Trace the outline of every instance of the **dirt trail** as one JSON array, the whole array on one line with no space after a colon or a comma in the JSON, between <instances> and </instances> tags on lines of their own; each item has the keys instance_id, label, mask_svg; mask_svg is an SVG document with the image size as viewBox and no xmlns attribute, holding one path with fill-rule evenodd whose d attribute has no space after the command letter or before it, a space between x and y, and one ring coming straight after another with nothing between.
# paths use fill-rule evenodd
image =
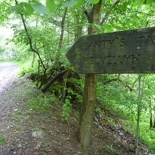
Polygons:
<instances>
[{"instance_id":1,"label":"dirt trail","mask_svg":"<svg viewBox=\"0 0 155 155\"><path fill-rule=\"evenodd\" d=\"M10 63L0 64L0 136L3 135L6 141L4 145L0 145L0 155L78 155L79 149L79 145L76 141L75 132L75 127L71 131L67 124L60 121L61 106L57 104L50 107L50 110L46 113L42 113L32 110L30 106L27 105L27 102L31 99L33 99L38 97L43 94L36 88L34 84L30 82L28 78L18 78L17 75L18 70L18 66Z\"/></svg>"},{"instance_id":2,"label":"dirt trail","mask_svg":"<svg viewBox=\"0 0 155 155\"><path fill-rule=\"evenodd\" d=\"M13 83L14 83L17 78L18 73L19 69L19 68L16 64L10 63L1 63L0 66L0 130L3 127L4 119L5 116L7 115L8 109L14 102L10 102L10 99L7 99L7 92Z\"/></svg>"},{"instance_id":3,"label":"dirt trail","mask_svg":"<svg viewBox=\"0 0 155 155\"><path fill-rule=\"evenodd\" d=\"M5 89L8 85L9 83L9 85L12 84L12 83L15 79L17 76L18 70L19 72L19 68L16 64L10 63L4 63L0 64L0 97L2 94L5 90Z\"/></svg>"}]
</instances>

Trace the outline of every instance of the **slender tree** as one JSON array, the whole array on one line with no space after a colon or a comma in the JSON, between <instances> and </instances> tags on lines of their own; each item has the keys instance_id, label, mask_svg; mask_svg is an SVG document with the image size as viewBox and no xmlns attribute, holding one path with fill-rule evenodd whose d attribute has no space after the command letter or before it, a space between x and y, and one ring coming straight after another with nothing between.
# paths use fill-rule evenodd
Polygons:
<instances>
[{"instance_id":1,"label":"slender tree","mask_svg":"<svg viewBox=\"0 0 155 155\"><path fill-rule=\"evenodd\" d=\"M135 145L136 151L135 149L135 154L138 155L138 151L139 147L138 145L139 141L139 136L140 130L139 132L140 128L139 126L140 122L140 117L141 111L142 101L142 97L143 93L142 95L143 91L142 83L142 79L141 75L139 75L138 82L138 95L137 110L137 119L136 134L136 138Z\"/></svg>"}]
</instances>

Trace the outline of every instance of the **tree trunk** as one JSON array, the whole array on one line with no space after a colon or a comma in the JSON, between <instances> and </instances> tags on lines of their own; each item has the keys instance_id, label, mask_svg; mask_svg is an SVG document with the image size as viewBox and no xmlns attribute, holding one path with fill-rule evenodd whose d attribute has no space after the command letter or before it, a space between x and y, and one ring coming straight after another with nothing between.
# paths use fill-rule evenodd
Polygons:
<instances>
[{"instance_id":1,"label":"tree trunk","mask_svg":"<svg viewBox=\"0 0 155 155\"><path fill-rule=\"evenodd\" d=\"M83 21L81 21L81 17L80 13L76 10L75 11L75 16L74 23L76 23L75 30L74 29L75 33L75 41L78 41L76 40L82 36L82 25Z\"/></svg>"},{"instance_id":2,"label":"tree trunk","mask_svg":"<svg viewBox=\"0 0 155 155\"><path fill-rule=\"evenodd\" d=\"M150 97L149 109L150 117L150 128L154 127L153 126L153 121L152 108L152 102Z\"/></svg>"},{"instance_id":3,"label":"tree trunk","mask_svg":"<svg viewBox=\"0 0 155 155\"><path fill-rule=\"evenodd\" d=\"M65 27L65 21L67 14L68 8L66 7L64 11L64 12L61 23L61 32L58 45L58 51L56 55L55 62L56 67L60 68L59 67L59 63L60 51L62 47L64 35Z\"/></svg>"},{"instance_id":4,"label":"tree trunk","mask_svg":"<svg viewBox=\"0 0 155 155\"><path fill-rule=\"evenodd\" d=\"M81 144L83 147L87 147L89 145L91 137L91 133L93 122L94 111L95 107L96 97L96 88L97 78L95 74L87 74L85 77L85 85L84 92L83 103L81 112L80 125L79 140Z\"/></svg>"},{"instance_id":5,"label":"tree trunk","mask_svg":"<svg viewBox=\"0 0 155 155\"><path fill-rule=\"evenodd\" d=\"M153 120L152 119L153 124L152 127L155 128L155 116Z\"/></svg>"},{"instance_id":6,"label":"tree trunk","mask_svg":"<svg viewBox=\"0 0 155 155\"><path fill-rule=\"evenodd\" d=\"M152 120L153 128L155 128L155 113L153 109L152 116ZM155 109L154 105L153 108L154 109Z\"/></svg>"},{"instance_id":7,"label":"tree trunk","mask_svg":"<svg viewBox=\"0 0 155 155\"><path fill-rule=\"evenodd\" d=\"M139 127L140 121L141 107L142 97L143 87L142 89L141 78L142 78L139 74L139 80L138 84L139 82L138 87L138 96L137 111L137 123L136 130L135 145L135 149L136 147L135 151L135 155L138 155L139 144L139 140L140 126Z\"/></svg>"},{"instance_id":8,"label":"tree trunk","mask_svg":"<svg viewBox=\"0 0 155 155\"><path fill-rule=\"evenodd\" d=\"M153 126L152 113L151 111L150 116L150 128L154 127Z\"/></svg>"},{"instance_id":9,"label":"tree trunk","mask_svg":"<svg viewBox=\"0 0 155 155\"><path fill-rule=\"evenodd\" d=\"M91 138L91 134L92 130L94 113L96 100L96 93L97 75L95 74L86 74L85 77L85 81L84 92L82 108L81 113L80 122L80 126L79 133L78 137L81 144L84 148L89 146ZM89 15L87 12L87 14L88 22L92 24L94 23L99 24L100 21L101 11L102 0L99 0L101 1L97 4L93 5L92 9ZM94 28L90 27L88 29L88 34L90 35L95 33L96 31Z\"/></svg>"}]
</instances>

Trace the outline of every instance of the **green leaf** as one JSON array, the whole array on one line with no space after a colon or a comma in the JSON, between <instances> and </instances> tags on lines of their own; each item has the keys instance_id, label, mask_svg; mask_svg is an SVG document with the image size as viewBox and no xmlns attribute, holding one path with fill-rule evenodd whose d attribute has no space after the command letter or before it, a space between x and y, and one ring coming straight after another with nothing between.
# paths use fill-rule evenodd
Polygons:
<instances>
[{"instance_id":1,"label":"green leaf","mask_svg":"<svg viewBox=\"0 0 155 155\"><path fill-rule=\"evenodd\" d=\"M39 14L48 14L49 12L49 11L45 6L40 3L31 3L31 5L34 10L35 11Z\"/></svg>"},{"instance_id":2,"label":"green leaf","mask_svg":"<svg viewBox=\"0 0 155 155\"><path fill-rule=\"evenodd\" d=\"M34 13L32 12L34 11L31 5L29 4L27 4L26 7L26 15L28 15L28 16Z\"/></svg>"},{"instance_id":3,"label":"green leaf","mask_svg":"<svg viewBox=\"0 0 155 155\"><path fill-rule=\"evenodd\" d=\"M75 6L78 2L75 0L70 0L66 2L65 2L63 6L66 7L71 7Z\"/></svg>"},{"instance_id":4,"label":"green leaf","mask_svg":"<svg viewBox=\"0 0 155 155\"><path fill-rule=\"evenodd\" d=\"M89 2L93 4L95 4L99 3L99 0L86 0Z\"/></svg>"},{"instance_id":5,"label":"green leaf","mask_svg":"<svg viewBox=\"0 0 155 155\"><path fill-rule=\"evenodd\" d=\"M153 4L151 3L155 2L155 0L145 0L145 3L148 4Z\"/></svg>"},{"instance_id":6,"label":"green leaf","mask_svg":"<svg viewBox=\"0 0 155 155\"><path fill-rule=\"evenodd\" d=\"M137 0L133 3L136 5L143 4L145 2L142 0Z\"/></svg>"},{"instance_id":7,"label":"green leaf","mask_svg":"<svg viewBox=\"0 0 155 155\"><path fill-rule=\"evenodd\" d=\"M85 2L85 0L78 0L78 3L75 5L77 9L78 8L81 7Z\"/></svg>"},{"instance_id":8,"label":"green leaf","mask_svg":"<svg viewBox=\"0 0 155 155\"><path fill-rule=\"evenodd\" d=\"M12 7L12 11L17 13L18 14L23 14L28 16L32 14L33 13L33 9L30 4L25 2L22 2L17 5Z\"/></svg>"},{"instance_id":9,"label":"green leaf","mask_svg":"<svg viewBox=\"0 0 155 155\"><path fill-rule=\"evenodd\" d=\"M150 4L155 3L155 0L137 0L133 3L137 5L144 4Z\"/></svg>"},{"instance_id":10,"label":"green leaf","mask_svg":"<svg viewBox=\"0 0 155 155\"><path fill-rule=\"evenodd\" d=\"M46 6L51 12L55 11L56 7L56 5L54 1L52 0L46 0Z\"/></svg>"}]
</instances>

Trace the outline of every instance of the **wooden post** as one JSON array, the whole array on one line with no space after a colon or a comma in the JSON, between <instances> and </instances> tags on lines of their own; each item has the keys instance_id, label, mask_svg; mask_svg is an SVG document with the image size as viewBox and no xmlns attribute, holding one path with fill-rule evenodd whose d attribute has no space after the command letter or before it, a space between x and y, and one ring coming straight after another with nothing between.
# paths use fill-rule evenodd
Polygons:
<instances>
[{"instance_id":1,"label":"wooden post","mask_svg":"<svg viewBox=\"0 0 155 155\"><path fill-rule=\"evenodd\" d=\"M86 74L85 77L85 84L84 91L83 102L81 111L80 126L79 136L79 140L82 146L85 147L89 146L89 145L91 138L91 133L93 122L94 111L95 107L96 97L96 88L97 78L96 74Z\"/></svg>"},{"instance_id":2,"label":"wooden post","mask_svg":"<svg viewBox=\"0 0 155 155\"><path fill-rule=\"evenodd\" d=\"M84 91L83 102L81 112L80 122L79 137L78 137L81 144L84 148L89 146L90 143L92 130L94 113L96 100L96 91L97 79L97 75L95 74L86 74L85 77L85 82ZM99 24L100 21L101 11L102 0L100 0L98 4L94 4L90 13L86 13L88 20L89 23L92 24L94 23ZM94 34L96 30L92 27L89 27L88 30L88 35Z\"/></svg>"}]
</instances>

